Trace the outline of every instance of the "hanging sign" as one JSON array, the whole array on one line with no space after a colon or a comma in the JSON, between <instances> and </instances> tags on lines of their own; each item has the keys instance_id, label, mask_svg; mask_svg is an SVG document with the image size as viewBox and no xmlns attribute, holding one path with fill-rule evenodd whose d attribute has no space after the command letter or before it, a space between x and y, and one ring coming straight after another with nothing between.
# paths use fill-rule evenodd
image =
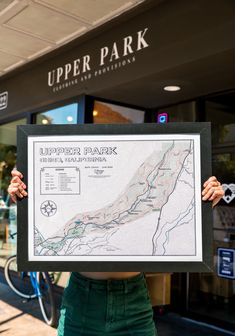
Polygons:
<instances>
[{"instance_id":1,"label":"hanging sign","mask_svg":"<svg viewBox=\"0 0 235 336\"><path fill-rule=\"evenodd\" d=\"M8 92L6 91L1 93L0 94L0 110L6 109L8 104Z\"/></svg>"},{"instance_id":2,"label":"hanging sign","mask_svg":"<svg viewBox=\"0 0 235 336\"><path fill-rule=\"evenodd\" d=\"M223 200L228 204L232 202L235 197L235 184L222 184L222 187L225 193L223 197Z\"/></svg>"},{"instance_id":3,"label":"hanging sign","mask_svg":"<svg viewBox=\"0 0 235 336\"><path fill-rule=\"evenodd\" d=\"M218 248L218 255L217 253L218 259L217 270L218 276L227 278L231 279L235 279L235 249Z\"/></svg>"}]
</instances>

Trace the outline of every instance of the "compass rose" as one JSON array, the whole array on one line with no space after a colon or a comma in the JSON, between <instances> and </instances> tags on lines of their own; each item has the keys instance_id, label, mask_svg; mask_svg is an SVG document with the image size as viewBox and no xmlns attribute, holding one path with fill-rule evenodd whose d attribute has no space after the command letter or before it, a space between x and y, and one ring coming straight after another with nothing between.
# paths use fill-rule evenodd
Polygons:
<instances>
[{"instance_id":1,"label":"compass rose","mask_svg":"<svg viewBox=\"0 0 235 336\"><path fill-rule=\"evenodd\" d=\"M57 207L55 203L54 202L50 200L47 200L42 203L40 208L41 212L44 216L49 217L55 215L56 211L57 211Z\"/></svg>"}]
</instances>

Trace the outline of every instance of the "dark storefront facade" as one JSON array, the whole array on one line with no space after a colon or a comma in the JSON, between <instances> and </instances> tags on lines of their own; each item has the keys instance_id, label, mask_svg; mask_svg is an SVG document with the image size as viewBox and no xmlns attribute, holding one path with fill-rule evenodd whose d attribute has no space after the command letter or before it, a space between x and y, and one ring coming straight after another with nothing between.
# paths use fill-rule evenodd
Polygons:
<instances>
[{"instance_id":1,"label":"dark storefront facade","mask_svg":"<svg viewBox=\"0 0 235 336\"><path fill-rule=\"evenodd\" d=\"M168 112L170 122L207 121L212 122L212 160L213 172L224 185L225 197L215 209L213 226L214 238L214 273L196 274L175 273L171 275L169 309L235 331L235 280L217 275L217 260L218 248L235 250L235 65L235 42L234 38L235 24L234 14L235 4L230 1L208 1L207 5L202 1L193 2L181 1L148 1L140 7L106 24L64 47L3 77L0 81L0 187L1 191L0 210L0 266L4 266L4 260L10 255L16 253L15 240L9 238L9 233L17 230L16 212L18 208L8 199L7 188L12 168L17 164L16 145L16 125L29 124L65 124L88 123L133 123L156 122L158 113ZM166 92L163 88L168 85L179 85L181 90L174 92Z\"/></svg>"}]
</instances>

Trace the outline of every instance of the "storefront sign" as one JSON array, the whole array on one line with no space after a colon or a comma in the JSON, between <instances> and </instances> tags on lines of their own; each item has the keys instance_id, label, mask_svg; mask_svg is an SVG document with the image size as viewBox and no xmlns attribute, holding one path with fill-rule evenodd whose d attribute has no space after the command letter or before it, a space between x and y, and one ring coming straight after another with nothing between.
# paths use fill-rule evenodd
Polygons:
<instances>
[{"instance_id":1,"label":"storefront sign","mask_svg":"<svg viewBox=\"0 0 235 336\"><path fill-rule=\"evenodd\" d=\"M54 92L59 91L68 87L78 84L79 81L82 82L89 80L94 77L96 77L112 71L122 67L125 67L129 64L135 62L136 53L150 46L148 41L147 43L147 38L146 34L149 28L146 27L135 34L126 36L118 41L112 41L109 45L103 46L96 51L79 57L68 62L67 63L48 72L48 86L52 88Z\"/></svg>"},{"instance_id":2,"label":"storefront sign","mask_svg":"<svg viewBox=\"0 0 235 336\"><path fill-rule=\"evenodd\" d=\"M0 93L0 110L6 109L8 104L8 92L6 91L2 93Z\"/></svg>"},{"instance_id":3,"label":"storefront sign","mask_svg":"<svg viewBox=\"0 0 235 336\"><path fill-rule=\"evenodd\" d=\"M235 249L218 248L218 261L217 268L218 276L219 276L231 279L235 279Z\"/></svg>"}]
</instances>

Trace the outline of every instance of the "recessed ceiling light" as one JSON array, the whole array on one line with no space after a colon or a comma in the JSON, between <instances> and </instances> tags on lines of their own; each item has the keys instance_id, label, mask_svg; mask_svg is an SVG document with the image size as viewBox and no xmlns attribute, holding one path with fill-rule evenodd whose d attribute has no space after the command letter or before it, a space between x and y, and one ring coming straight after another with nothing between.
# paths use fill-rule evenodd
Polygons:
<instances>
[{"instance_id":1,"label":"recessed ceiling light","mask_svg":"<svg viewBox=\"0 0 235 336\"><path fill-rule=\"evenodd\" d=\"M46 119L42 119L42 124L46 125L47 123L48 125L48 120Z\"/></svg>"},{"instance_id":2,"label":"recessed ceiling light","mask_svg":"<svg viewBox=\"0 0 235 336\"><path fill-rule=\"evenodd\" d=\"M73 117L71 116L67 116L67 120L68 122L72 122L73 121Z\"/></svg>"},{"instance_id":3,"label":"recessed ceiling light","mask_svg":"<svg viewBox=\"0 0 235 336\"><path fill-rule=\"evenodd\" d=\"M163 88L165 91L169 91L172 92L181 90L181 87L179 86L175 86L171 85L173 86L166 86Z\"/></svg>"}]
</instances>

